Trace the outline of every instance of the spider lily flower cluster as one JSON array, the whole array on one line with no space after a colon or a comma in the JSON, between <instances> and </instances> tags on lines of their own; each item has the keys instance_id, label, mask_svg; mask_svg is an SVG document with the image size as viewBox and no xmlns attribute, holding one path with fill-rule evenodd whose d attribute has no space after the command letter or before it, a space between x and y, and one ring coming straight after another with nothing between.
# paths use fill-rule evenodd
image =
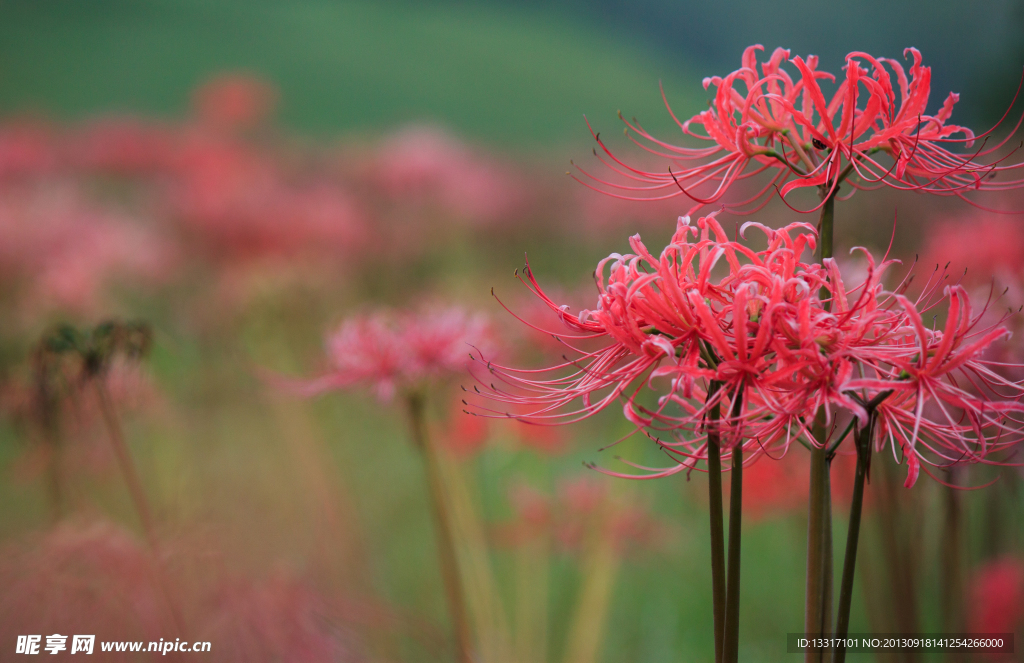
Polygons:
<instances>
[{"instance_id":1,"label":"spider lily flower cluster","mask_svg":"<svg viewBox=\"0 0 1024 663\"><path fill-rule=\"evenodd\" d=\"M757 45L745 49L740 68L726 76L704 78L704 87L717 90L709 108L682 122L672 115L683 133L710 144L695 148L676 146L648 134L636 120L625 121L629 138L649 153L671 162L666 171L652 173L619 160L596 135L603 152L602 160L620 179L616 183L581 170L584 183L621 198L646 201L686 195L700 207L720 201L732 185L766 172L769 180L752 195L728 205L743 214L758 210L778 191L783 198L797 188L822 187L823 199L833 196L845 179L855 189L874 189L882 186L964 198L969 191L1018 189L1024 180L997 178L999 174L1019 168L1021 164L1003 164L1005 157L986 164L978 160L998 154L1007 139L990 146L985 139L969 156L950 152L949 145L971 150L979 138L968 128L948 123L959 95L951 92L935 115L925 114L930 93L931 71L916 48L905 49L912 60L908 74L899 61L856 51L847 55L844 78L818 70L818 56L791 57L790 50L779 48L759 68L756 55L764 47ZM824 80L836 83L836 92L828 100L819 83ZM788 62L796 71L792 73L782 66Z\"/></svg>"},{"instance_id":2,"label":"spider lily flower cluster","mask_svg":"<svg viewBox=\"0 0 1024 663\"><path fill-rule=\"evenodd\" d=\"M380 311L347 319L325 340L332 368L322 376L293 384L293 389L309 396L332 390L366 386L381 400L391 400L397 392L415 389L429 382L442 380L464 372L471 363L473 351L488 352L496 345L494 332L486 318L457 307L441 307L417 312Z\"/></svg>"},{"instance_id":3,"label":"spider lily flower cluster","mask_svg":"<svg viewBox=\"0 0 1024 663\"><path fill-rule=\"evenodd\" d=\"M836 261L827 258L822 265L802 262L802 254L815 249L816 235L809 225L796 222L777 231L753 222L743 225L742 234L756 229L767 237L767 247L756 251L745 242L730 240L713 214L693 224L682 216L670 244L656 258L636 235L629 240L633 253L609 256L597 266L598 307L575 315L547 298L527 266L527 283L573 333L554 333L568 346L599 338L606 344L544 371L525 370L487 363L496 383L478 389L490 399L512 405L520 420L538 424L564 423L588 417L622 399L625 417L653 438L676 462L665 469L639 468L646 479L692 469L707 456L710 435L726 450L741 446L748 464L765 455L779 459L795 441L814 446L839 445L846 433L820 439L810 431L821 409L832 432L848 420L862 428L874 422L876 449L888 448L908 465L907 486L913 485L922 467L985 461L988 455L1020 441L1023 387L999 375L981 353L1008 332L999 325L981 326L963 287L943 285L943 274L936 272L913 300L906 295L906 281L893 291L886 290L880 279L894 261L877 262L867 250L859 249L867 264L864 281L846 285ZM929 328L922 316L945 314L945 325ZM657 391L656 404L644 405L644 386ZM512 416L497 408L480 408L488 416Z\"/></svg>"}]
</instances>

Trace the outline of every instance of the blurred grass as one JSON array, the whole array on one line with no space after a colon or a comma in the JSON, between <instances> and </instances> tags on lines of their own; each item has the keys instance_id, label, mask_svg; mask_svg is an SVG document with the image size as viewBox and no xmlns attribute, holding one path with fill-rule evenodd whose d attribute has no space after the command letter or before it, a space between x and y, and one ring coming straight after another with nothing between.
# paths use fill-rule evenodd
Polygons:
<instances>
[{"instance_id":1,"label":"blurred grass","mask_svg":"<svg viewBox=\"0 0 1024 663\"><path fill-rule=\"evenodd\" d=\"M209 74L226 69L253 70L269 78L282 90L282 121L303 132L374 131L411 121L434 120L472 137L509 145L588 137L581 115L613 123L617 109L642 118L655 130L671 126L658 93L658 80L663 79L670 98L682 113L696 112L704 106L703 91L682 63L633 38L620 37L552 9L453 4L440 7L426 3L306 0L291 2L219 0L97 0L85 3L68 0L7 0L0 3L0 111L42 109L66 118L114 110L154 114L182 113L190 90Z\"/></svg>"}]
</instances>

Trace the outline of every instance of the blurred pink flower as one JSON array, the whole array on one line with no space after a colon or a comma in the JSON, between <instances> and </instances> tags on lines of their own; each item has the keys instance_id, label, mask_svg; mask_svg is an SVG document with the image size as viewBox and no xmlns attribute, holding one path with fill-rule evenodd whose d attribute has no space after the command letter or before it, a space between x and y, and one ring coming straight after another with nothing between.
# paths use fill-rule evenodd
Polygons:
<instances>
[{"instance_id":1,"label":"blurred pink flower","mask_svg":"<svg viewBox=\"0 0 1024 663\"><path fill-rule=\"evenodd\" d=\"M1014 633L1018 631L1024 618L1024 562L1014 557L1006 557L990 561L975 572L971 588L972 601L969 618L970 630L975 633Z\"/></svg>"},{"instance_id":2,"label":"blurred pink flower","mask_svg":"<svg viewBox=\"0 0 1024 663\"><path fill-rule=\"evenodd\" d=\"M465 416L462 405L457 401L452 401L445 424L437 429L433 437L441 445L445 447L460 459L470 458L483 449L492 431L488 420L478 417Z\"/></svg>"},{"instance_id":3,"label":"blurred pink flower","mask_svg":"<svg viewBox=\"0 0 1024 663\"><path fill-rule=\"evenodd\" d=\"M89 171L96 171L124 175L150 175L162 172L171 167L175 159L176 137L171 129L131 117L110 117L89 123L79 128L70 138L66 147L68 160L74 168Z\"/></svg>"},{"instance_id":4,"label":"blurred pink flower","mask_svg":"<svg viewBox=\"0 0 1024 663\"><path fill-rule=\"evenodd\" d=\"M265 120L273 113L277 98L277 92L272 85L259 77L248 73L235 72L220 74L210 79L197 88L193 95L193 102L196 113L202 121L219 128L246 128L256 125Z\"/></svg>"},{"instance_id":5,"label":"blurred pink flower","mask_svg":"<svg viewBox=\"0 0 1024 663\"><path fill-rule=\"evenodd\" d=\"M16 177L36 177L49 174L55 170L59 162L57 150L57 139L48 128L41 124L29 121L10 121L0 126L0 180Z\"/></svg>"},{"instance_id":6,"label":"blurred pink flower","mask_svg":"<svg viewBox=\"0 0 1024 663\"><path fill-rule=\"evenodd\" d=\"M565 452L569 441L569 437L564 430L555 427L530 425L513 419L507 424L512 427L512 431L521 446L543 455L554 456Z\"/></svg>"},{"instance_id":7,"label":"blurred pink flower","mask_svg":"<svg viewBox=\"0 0 1024 663\"><path fill-rule=\"evenodd\" d=\"M56 308L79 313L96 312L103 299L105 288L118 279L128 279L134 287L161 283L168 275L176 260L176 245L138 221L88 204L75 192L45 190L26 196L9 195L0 201L0 271L25 281L27 307L36 312Z\"/></svg>"},{"instance_id":8,"label":"blurred pink flower","mask_svg":"<svg viewBox=\"0 0 1024 663\"><path fill-rule=\"evenodd\" d=\"M982 213L974 213L963 218L947 220L933 225L925 235L921 256L921 264L926 268L945 265L948 261L950 273L963 274L960 282L967 287L989 285L995 277L1000 291L1007 285L1014 285L1024 274L1024 229L1019 220ZM1023 293L1017 292L1015 298L1024 304Z\"/></svg>"},{"instance_id":9,"label":"blurred pink flower","mask_svg":"<svg viewBox=\"0 0 1024 663\"><path fill-rule=\"evenodd\" d=\"M480 155L441 130L426 126L412 126L395 133L383 143L371 165L370 177L386 196L402 204L436 205L441 213L449 211L462 218L482 222L490 222L507 217L521 206L526 195L519 177L512 169Z\"/></svg>"},{"instance_id":10,"label":"blurred pink flower","mask_svg":"<svg viewBox=\"0 0 1024 663\"><path fill-rule=\"evenodd\" d=\"M390 400L399 390L414 389L426 383L440 381L465 373L472 362L472 356L489 356L496 346L495 332L486 318L457 307L437 308L424 306L419 312L381 311L348 319L327 339L327 351L332 364L331 370L320 378L292 383L291 388L309 396L329 390L366 386L381 400Z\"/></svg>"},{"instance_id":11,"label":"blurred pink flower","mask_svg":"<svg viewBox=\"0 0 1024 663\"><path fill-rule=\"evenodd\" d=\"M296 183L287 181L270 156L234 142L199 133L190 136L181 149L170 194L170 206L187 230L216 254L249 259L269 255L295 257L301 254L321 255L333 259L361 244L367 235L365 218L356 199L335 185L319 182Z\"/></svg>"},{"instance_id":12,"label":"blurred pink flower","mask_svg":"<svg viewBox=\"0 0 1024 663\"><path fill-rule=\"evenodd\" d=\"M266 582L230 581L221 583L203 611L198 639L212 642L217 649L217 659L226 663L300 663L308 661L331 661L339 663L352 663L366 660L356 631L338 620L329 602L310 588L281 577L275 577Z\"/></svg>"},{"instance_id":13,"label":"blurred pink flower","mask_svg":"<svg viewBox=\"0 0 1024 663\"><path fill-rule=\"evenodd\" d=\"M0 583L5 589L0 598L0 638L12 643L20 633L93 633L102 638L132 640L157 640L177 632L173 616L158 583L152 555L145 545L123 530L107 522L64 522L47 533L33 537L27 542L7 546L0 558Z\"/></svg>"}]
</instances>

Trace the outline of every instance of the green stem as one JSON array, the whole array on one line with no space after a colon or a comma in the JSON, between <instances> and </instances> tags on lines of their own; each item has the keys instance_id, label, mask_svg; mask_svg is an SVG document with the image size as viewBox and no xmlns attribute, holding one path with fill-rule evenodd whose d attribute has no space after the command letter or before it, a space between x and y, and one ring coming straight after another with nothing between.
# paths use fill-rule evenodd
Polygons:
<instances>
[{"instance_id":1,"label":"green stem","mask_svg":"<svg viewBox=\"0 0 1024 663\"><path fill-rule=\"evenodd\" d=\"M423 452L431 505L435 522L439 562L447 600L453 626L457 655L459 663L471 663L472 637L455 548L453 528L450 515L447 508L437 449L433 446L427 427L424 395L414 391L406 397L410 426L414 444Z\"/></svg>"},{"instance_id":2,"label":"green stem","mask_svg":"<svg viewBox=\"0 0 1024 663\"><path fill-rule=\"evenodd\" d=\"M723 653L724 663L738 663L739 608L740 593L741 523L742 504L743 454L742 445L738 441L732 452L732 466L729 527L728 577L727 587L725 631Z\"/></svg>"},{"instance_id":3,"label":"green stem","mask_svg":"<svg viewBox=\"0 0 1024 663\"><path fill-rule=\"evenodd\" d=\"M830 623L827 617L831 594L831 566L829 562L831 556L830 515L829 465L826 448L815 446L811 452L808 528L808 542L805 617L805 630L808 638L827 637ZM805 656L805 663L820 663L823 659L823 650L808 647ZM815 435L823 435L822 426L815 425Z\"/></svg>"},{"instance_id":4,"label":"green stem","mask_svg":"<svg viewBox=\"0 0 1024 663\"><path fill-rule=\"evenodd\" d=\"M940 489L943 493L945 515L944 522L943 545L940 552L940 565L943 582L940 597L941 630L946 633L963 632L963 617L964 591L962 565L962 508L958 489L944 486ZM966 654L949 652L946 660L959 662L966 660ZM947 478L952 486L957 484L956 466L948 470Z\"/></svg>"},{"instance_id":5,"label":"green stem","mask_svg":"<svg viewBox=\"0 0 1024 663\"><path fill-rule=\"evenodd\" d=\"M863 502L865 480L870 467L871 445L871 432L874 421L872 416L868 425L856 432L857 462L853 495L851 506L837 617L836 630L836 638L842 641L848 634L852 594ZM847 649L841 644L834 652L833 663L844 663Z\"/></svg>"},{"instance_id":6,"label":"green stem","mask_svg":"<svg viewBox=\"0 0 1024 663\"><path fill-rule=\"evenodd\" d=\"M723 522L722 472L720 449L720 435L717 427L720 416L720 405L717 401L711 408L710 419L707 430L708 442L708 472L712 577L715 653L715 663L723 663L723 646L725 627L726 593L725 564L725 554ZM718 383L712 382L709 391L709 398L714 398L719 388Z\"/></svg>"},{"instance_id":7,"label":"green stem","mask_svg":"<svg viewBox=\"0 0 1024 663\"><path fill-rule=\"evenodd\" d=\"M833 620L834 558L831 489L831 465L832 457L826 454L824 479L825 489L825 505L823 510L824 528L823 557L824 561L823 578L824 594L822 598L822 633L826 636L831 635ZM822 661L828 660L831 651L829 647L822 650Z\"/></svg>"}]
</instances>

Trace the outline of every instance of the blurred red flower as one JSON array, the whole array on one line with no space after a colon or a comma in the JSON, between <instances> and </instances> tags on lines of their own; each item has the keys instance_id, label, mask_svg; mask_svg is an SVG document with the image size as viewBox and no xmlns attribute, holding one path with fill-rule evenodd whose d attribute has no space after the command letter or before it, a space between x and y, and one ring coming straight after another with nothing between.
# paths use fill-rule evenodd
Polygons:
<instances>
[{"instance_id":1,"label":"blurred red flower","mask_svg":"<svg viewBox=\"0 0 1024 663\"><path fill-rule=\"evenodd\" d=\"M212 78L197 88L192 96L196 113L202 121L218 128L247 128L257 125L272 114L277 100L277 92L272 85L259 77L248 73L235 72L220 74Z\"/></svg>"},{"instance_id":2,"label":"blurred red flower","mask_svg":"<svg viewBox=\"0 0 1024 663\"><path fill-rule=\"evenodd\" d=\"M1024 562L1014 557L1005 557L987 562L975 572L971 589L972 603L969 620L971 631L977 633L1013 633L1018 630L1024 617Z\"/></svg>"}]
</instances>

